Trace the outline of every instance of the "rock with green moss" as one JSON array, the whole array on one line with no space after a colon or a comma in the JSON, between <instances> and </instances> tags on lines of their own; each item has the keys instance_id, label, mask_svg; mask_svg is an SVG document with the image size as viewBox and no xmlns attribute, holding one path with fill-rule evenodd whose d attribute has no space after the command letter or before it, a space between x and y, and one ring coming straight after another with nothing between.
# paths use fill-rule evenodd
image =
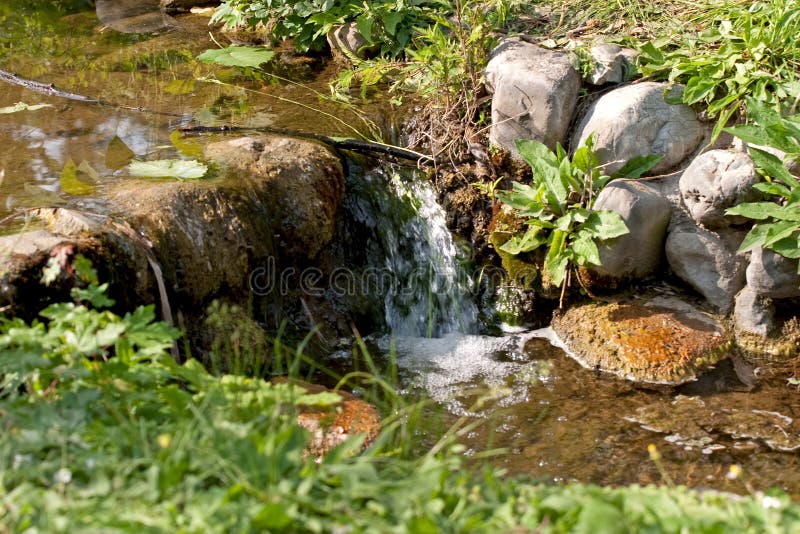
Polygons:
<instances>
[{"instance_id":1,"label":"rock with green moss","mask_svg":"<svg viewBox=\"0 0 800 534\"><path fill-rule=\"evenodd\" d=\"M553 328L569 349L570 355L585 367L605 371L627 379L639 382L674 385L691 381L722 359L727 357L732 346L732 337L716 319L699 311L679 298L660 298L614 303L591 303L571 308L553 320Z\"/></svg>"}]
</instances>

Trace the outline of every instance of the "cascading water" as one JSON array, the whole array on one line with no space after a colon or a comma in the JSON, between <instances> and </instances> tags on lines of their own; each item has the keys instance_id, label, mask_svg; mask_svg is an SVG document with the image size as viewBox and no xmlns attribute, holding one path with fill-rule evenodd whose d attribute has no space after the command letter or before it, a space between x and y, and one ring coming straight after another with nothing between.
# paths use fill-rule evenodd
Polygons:
<instances>
[{"instance_id":1,"label":"cascading water","mask_svg":"<svg viewBox=\"0 0 800 534\"><path fill-rule=\"evenodd\" d=\"M445 213L437 201L432 185L414 170L379 167L366 172L353 171L358 175L350 184L354 190L352 210L357 220L373 230L373 236L367 246L374 252L370 254L372 275L384 297L386 323L394 336L415 337L436 337L454 332L471 333L477 329L477 308L472 293L472 282L462 267L458 249L445 223Z\"/></svg>"}]
</instances>

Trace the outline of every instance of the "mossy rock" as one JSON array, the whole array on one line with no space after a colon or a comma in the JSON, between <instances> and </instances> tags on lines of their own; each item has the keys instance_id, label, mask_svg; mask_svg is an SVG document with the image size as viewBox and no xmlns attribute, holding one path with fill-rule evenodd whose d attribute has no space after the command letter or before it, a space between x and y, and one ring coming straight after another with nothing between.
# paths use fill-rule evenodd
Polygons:
<instances>
[{"instance_id":1,"label":"mossy rock","mask_svg":"<svg viewBox=\"0 0 800 534\"><path fill-rule=\"evenodd\" d=\"M615 303L591 303L572 308L554 319L552 326L568 347L571 356L585 367L605 371L636 382L676 385L690 381L728 356L733 344L732 337L717 320L696 310L689 304L676 298L656 298L648 301L639 300Z\"/></svg>"}]
</instances>

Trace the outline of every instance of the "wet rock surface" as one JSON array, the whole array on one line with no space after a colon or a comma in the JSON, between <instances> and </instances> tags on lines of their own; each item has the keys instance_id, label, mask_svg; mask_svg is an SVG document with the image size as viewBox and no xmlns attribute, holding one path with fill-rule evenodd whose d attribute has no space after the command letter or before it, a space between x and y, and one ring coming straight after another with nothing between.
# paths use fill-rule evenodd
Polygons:
<instances>
[{"instance_id":1,"label":"wet rock surface","mask_svg":"<svg viewBox=\"0 0 800 534\"><path fill-rule=\"evenodd\" d=\"M295 255L305 255L312 258L331 240L335 229L335 215L344 194L344 176L342 164L338 157L326 147L319 143L272 135L239 138L210 144L205 148L205 155L232 175L229 179L254 180L253 185L261 189L261 199L280 220L280 246Z\"/></svg>"},{"instance_id":2,"label":"wet rock surface","mask_svg":"<svg viewBox=\"0 0 800 534\"><path fill-rule=\"evenodd\" d=\"M772 450L783 452L792 452L800 450L800 437L797 426L791 417L772 411L739 407L732 407L720 409L710 406L700 397L678 395L670 404L658 403L638 408L634 414L624 417L629 421L639 424L642 428L667 435L664 440L689 450L696 449L708 454L730 448L736 450L752 450L762 445Z\"/></svg>"},{"instance_id":3,"label":"wet rock surface","mask_svg":"<svg viewBox=\"0 0 800 534\"><path fill-rule=\"evenodd\" d=\"M339 402L324 406L301 405L297 420L299 425L311 433L311 439L305 453L319 460L330 451L351 438L359 435L363 437L362 450L370 445L379 434L381 426L381 416L374 406L350 393L340 390L335 391L320 385L294 380L295 384L303 388L308 394L334 393L342 398ZM284 379L276 379L272 382L284 382Z\"/></svg>"},{"instance_id":4,"label":"wet rock surface","mask_svg":"<svg viewBox=\"0 0 800 534\"><path fill-rule=\"evenodd\" d=\"M727 356L732 343L731 338L720 323L711 317L698 311L690 304L674 297L658 297L653 299L608 303L591 303L571 308L553 320L553 328L577 361L586 367L611 373L626 379L646 383L679 384L694 380L699 375Z\"/></svg>"}]
</instances>

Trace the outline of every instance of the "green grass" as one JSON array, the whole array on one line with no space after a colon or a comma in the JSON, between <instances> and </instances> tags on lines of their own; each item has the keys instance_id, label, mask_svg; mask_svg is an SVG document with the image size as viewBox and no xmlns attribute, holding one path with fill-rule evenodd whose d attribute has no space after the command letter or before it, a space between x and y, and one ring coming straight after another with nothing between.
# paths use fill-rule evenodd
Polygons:
<instances>
[{"instance_id":1,"label":"green grass","mask_svg":"<svg viewBox=\"0 0 800 534\"><path fill-rule=\"evenodd\" d=\"M361 453L361 440L355 436L318 462L304 454L310 435L295 423L300 404L328 406L338 398L334 393L309 394L300 386L229 374L213 375L193 359L177 365L168 353L177 333L154 320L153 308L140 308L122 317L103 309L110 304L89 267L85 269L87 288L74 291L75 302L52 305L42 312L43 321L28 325L17 319L2 319L0 333L0 532L28 532L456 532L788 532L800 527L800 508L783 495L743 497L675 488L602 488L584 485L541 485L525 479L505 478L496 468L470 469L462 447L453 443L462 429L453 428L441 434L429 450L413 451L422 405L386 404L391 412L377 441ZM385 386L387 381L371 374L366 381ZM375 368L365 354L366 368Z\"/></svg>"}]
</instances>

